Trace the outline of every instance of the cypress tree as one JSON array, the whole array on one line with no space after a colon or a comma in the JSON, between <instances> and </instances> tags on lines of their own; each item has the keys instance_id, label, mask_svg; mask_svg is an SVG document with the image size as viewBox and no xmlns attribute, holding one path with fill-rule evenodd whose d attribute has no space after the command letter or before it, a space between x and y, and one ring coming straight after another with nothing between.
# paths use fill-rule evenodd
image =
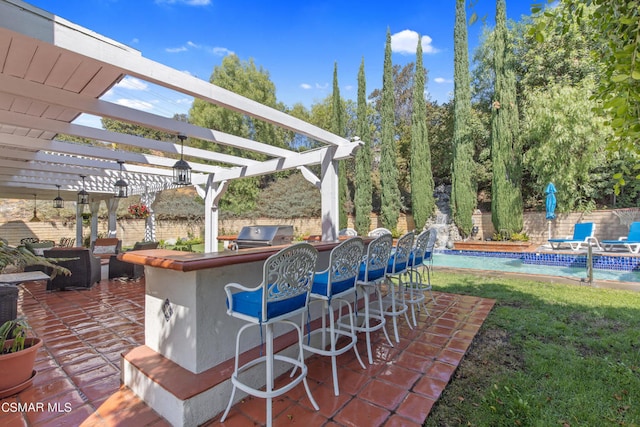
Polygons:
<instances>
[{"instance_id":1,"label":"cypress tree","mask_svg":"<svg viewBox=\"0 0 640 427\"><path fill-rule=\"evenodd\" d=\"M498 233L510 235L515 232L521 231L523 224L523 207L521 189L522 162L521 157L522 150L519 138L519 118L516 97L516 83L513 65L513 56L509 44L506 23L506 9L505 0L497 0L496 15L496 26L494 34L494 53L495 79L494 98L492 102L491 131L491 147L493 170L492 193L492 220L494 227Z\"/></svg>"},{"instance_id":2,"label":"cypress tree","mask_svg":"<svg viewBox=\"0 0 640 427\"><path fill-rule=\"evenodd\" d=\"M332 104L332 111L331 130L335 135L344 136L345 128L345 124L344 113L339 91L337 63L334 66L333 81ZM348 220L346 211L346 207L348 198L348 190L345 160L340 160L338 164L339 196L339 228L342 229L347 227Z\"/></svg>"},{"instance_id":3,"label":"cypress tree","mask_svg":"<svg viewBox=\"0 0 640 427\"><path fill-rule=\"evenodd\" d=\"M393 69L391 55L391 38L390 29L388 29L386 39L381 100L381 158L380 162L381 200L381 220L383 227L392 230L396 229L401 206L400 201L400 192L398 186L397 151L395 139L394 85L393 78Z\"/></svg>"},{"instance_id":4,"label":"cypress tree","mask_svg":"<svg viewBox=\"0 0 640 427\"><path fill-rule=\"evenodd\" d=\"M473 227L472 216L477 200L476 184L473 175L475 168L473 157L474 145L470 132L471 104L469 63L468 58L468 40L466 22L465 0L456 0L456 11L454 31L454 119L453 142L453 159L451 209L454 222L463 236L470 236Z\"/></svg>"},{"instance_id":5,"label":"cypress tree","mask_svg":"<svg viewBox=\"0 0 640 427\"><path fill-rule=\"evenodd\" d=\"M425 88L425 70L423 64L423 53L421 43L421 38L419 38L416 55L416 66L413 93L413 104L411 120L411 151L410 168L412 211L416 230L422 230L427 220L434 210L435 205L434 192L434 184L431 166L431 155L428 138L428 132L426 120L426 108L424 92Z\"/></svg>"},{"instance_id":6,"label":"cypress tree","mask_svg":"<svg viewBox=\"0 0 640 427\"><path fill-rule=\"evenodd\" d=\"M358 74L357 118L357 134L364 143L356 153L356 167L355 204L355 228L359 235L366 235L370 229L370 215L372 208L372 189L371 170L372 164L371 145L370 138L371 134L367 114L368 106L366 100L366 88L364 59L363 57Z\"/></svg>"}]
</instances>

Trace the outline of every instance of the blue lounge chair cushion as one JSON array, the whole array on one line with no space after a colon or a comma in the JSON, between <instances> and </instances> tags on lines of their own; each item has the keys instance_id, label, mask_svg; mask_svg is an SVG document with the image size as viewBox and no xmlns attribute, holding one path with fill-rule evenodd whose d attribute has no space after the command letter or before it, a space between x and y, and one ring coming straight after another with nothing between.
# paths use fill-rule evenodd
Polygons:
<instances>
[{"instance_id":1,"label":"blue lounge chair cushion","mask_svg":"<svg viewBox=\"0 0 640 427\"><path fill-rule=\"evenodd\" d=\"M389 259L388 265L387 268L387 273L392 273L394 270L395 254L393 254ZM395 267L395 271L397 272L402 271L406 269L407 262L406 261L402 263L398 263Z\"/></svg>"},{"instance_id":2,"label":"blue lounge chair cushion","mask_svg":"<svg viewBox=\"0 0 640 427\"><path fill-rule=\"evenodd\" d=\"M368 276L368 280L372 281L380 278L384 276L385 272L385 267L374 270L370 270ZM363 281L365 280L366 268L366 264L364 261L360 266L359 270L358 279L359 281Z\"/></svg>"},{"instance_id":3,"label":"blue lounge chair cushion","mask_svg":"<svg viewBox=\"0 0 640 427\"><path fill-rule=\"evenodd\" d=\"M326 271L321 273L316 273L312 287L312 293L314 294L326 296L328 297L328 287L329 273L330 272ZM332 287L331 291L332 295L341 293L354 286L355 281L355 277L352 277L346 280L336 280L332 283Z\"/></svg>"},{"instance_id":4,"label":"blue lounge chair cushion","mask_svg":"<svg viewBox=\"0 0 640 427\"><path fill-rule=\"evenodd\" d=\"M233 305L233 311L247 315L258 319L262 319L262 297L263 289L260 288L255 291L244 291L238 292L232 295ZM275 301L267 303L267 319L269 319L280 316L304 307L307 296L305 292L292 298L279 301ZM228 308L228 300L227 305Z\"/></svg>"}]
</instances>

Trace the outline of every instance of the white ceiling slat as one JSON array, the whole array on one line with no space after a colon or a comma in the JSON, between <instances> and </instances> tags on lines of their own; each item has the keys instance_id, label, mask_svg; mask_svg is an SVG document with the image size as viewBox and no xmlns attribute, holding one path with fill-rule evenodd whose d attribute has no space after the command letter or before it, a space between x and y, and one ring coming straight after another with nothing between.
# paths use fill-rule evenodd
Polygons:
<instances>
[{"instance_id":1,"label":"white ceiling slat","mask_svg":"<svg viewBox=\"0 0 640 427\"><path fill-rule=\"evenodd\" d=\"M39 45L33 59L32 64L27 71L25 78L30 81L36 82L41 84L45 82L52 67L54 66L60 55L59 54L48 49L44 45L41 49Z\"/></svg>"},{"instance_id":2,"label":"white ceiling slat","mask_svg":"<svg viewBox=\"0 0 640 427\"><path fill-rule=\"evenodd\" d=\"M61 88L64 88L73 74L80 65L82 61L81 59L74 56L64 57L64 60L58 60L54 65L45 82L44 82L46 86Z\"/></svg>"},{"instance_id":3,"label":"white ceiling slat","mask_svg":"<svg viewBox=\"0 0 640 427\"><path fill-rule=\"evenodd\" d=\"M156 141L144 138L70 123L82 114L118 120L160 130L175 135L180 134L239 149L241 154L234 156L188 146L184 146L184 154L193 169L192 181L195 185L247 176L256 176L324 161L327 148L300 153L198 126L98 99L127 75L260 119L337 148L331 150L334 159L351 154L356 146L345 139L284 113L143 57L138 51L18 0L0 0L0 197L22 197L34 191L55 197L56 182L63 186L61 193L71 195L81 187L80 175L87 175L86 185L97 199L110 197L114 179L121 174L116 160L124 161L123 174L134 194L173 188L171 167L180 154L182 146L177 142ZM66 134L102 142L106 145L87 145L55 140L55 134ZM167 154L166 156L128 151L128 147ZM248 157L252 153L264 154L269 160L259 162ZM230 167L212 166L211 163L230 165Z\"/></svg>"},{"instance_id":4,"label":"white ceiling slat","mask_svg":"<svg viewBox=\"0 0 640 427\"><path fill-rule=\"evenodd\" d=\"M27 70L36 51L36 46L26 40L14 37L11 42L11 45L7 54L5 66L3 72L5 74L22 78L26 75Z\"/></svg>"}]
</instances>

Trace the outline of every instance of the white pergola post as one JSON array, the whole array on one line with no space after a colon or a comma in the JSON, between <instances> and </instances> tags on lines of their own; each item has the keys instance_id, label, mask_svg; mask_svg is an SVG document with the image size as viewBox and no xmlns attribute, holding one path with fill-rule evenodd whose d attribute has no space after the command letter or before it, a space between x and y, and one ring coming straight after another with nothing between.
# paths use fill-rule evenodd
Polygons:
<instances>
[{"instance_id":1,"label":"white pergola post","mask_svg":"<svg viewBox=\"0 0 640 427\"><path fill-rule=\"evenodd\" d=\"M205 200L205 234L204 238L205 242L205 252L218 252L218 241L217 243L218 231L219 210L218 208L219 200L226 191L228 186L228 181L217 182L213 182L213 175L210 175L207 183L206 191L199 186L195 186L198 193Z\"/></svg>"},{"instance_id":2,"label":"white pergola post","mask_svg":"<svg viewBox=\"0 0 640 427\"><path fill-rule=\"evenodd\" d=\"M328 148L322 160L321 167L320 190L321 188L321 213L322 235L322 241L332 241L337 240L338 236L339 219L338 174L338 160L334 160L336 146Z\"/></svg>"},{"instance_id":3,"label":"white pergola post","mask_svg":"<svg viewBox=\"0 0 640 427\"><path fill-rule=\"evenodd\" d=\"M106 202L108 210L108 233L107 237L117 237L117 211L119 204L120 198L115 198L108 199Z\"/></svg>"},{"instance_id":4,"label":"white pergola post","mask_svg":"<svg viewBox=\"0 0 640 427\"><path fill-rule=\"evenodd\" d=\"M146 205L149 210L150 214L145 220L145 232L144 241L148 241L150 242L156 240L156 232L155 213L154 206L157 196L157 192L150 192L146 191L141 197L141 202Z\"/></svg>"},{"instance_id":5,"label":"white pergola post","mask_svg":"<svg viewBox=\"0 0 640 427\"><path fill-rule=\"evenodd\" d=\"M84 205L77 204L76 207L76 246L82 246L83 244L83 222L82 213L84 209Z\"/></svg>"},{"instance_id":6,"label":"white pergola post","mask_svg":"<svg viewBox=\"0 0 640 427\"><path fill-rule=\"evenodd\" d=\"M98 233L98 214L100 203L100 201L91 201L89 205L91 214L90 238L90 242L94 242L96 240Z\"/></svg>"}]
</instances>

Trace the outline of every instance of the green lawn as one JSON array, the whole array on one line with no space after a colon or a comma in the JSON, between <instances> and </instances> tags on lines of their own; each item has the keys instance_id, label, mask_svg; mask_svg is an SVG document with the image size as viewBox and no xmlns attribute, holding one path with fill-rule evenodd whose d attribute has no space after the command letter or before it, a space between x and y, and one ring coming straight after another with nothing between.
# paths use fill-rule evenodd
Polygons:
<instances>
[{"instance_id":1,"label":"green lawn","mask_svg":"<svg viewBox=\"0 0 640 427\"><path fill-rule=\"evenodd\" d=\"M432 280L434 290L492 298L497 302L448 386L434 407L425 426L610 426L640 426L640 293L569 285L436 272Z\"/></svg>"}]
</instances>

